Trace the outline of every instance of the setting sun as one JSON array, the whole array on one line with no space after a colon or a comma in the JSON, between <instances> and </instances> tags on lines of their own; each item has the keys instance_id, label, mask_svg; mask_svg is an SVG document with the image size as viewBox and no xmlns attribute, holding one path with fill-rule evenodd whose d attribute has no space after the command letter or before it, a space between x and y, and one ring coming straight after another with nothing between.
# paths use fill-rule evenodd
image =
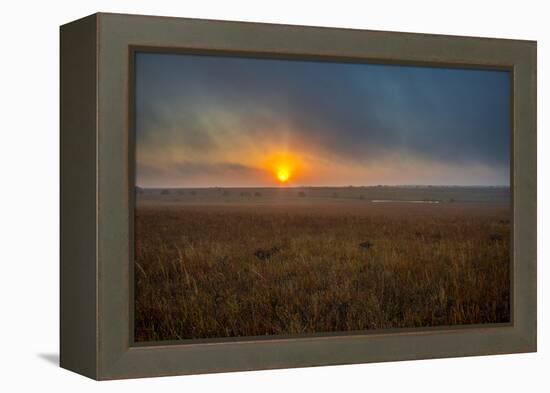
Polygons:
<instances>
[{"instance_id":1,"label":"setting sun","mask_svg":"<svg viewBox=\"0 0 550 393\"><path fill-rule=\"evenodd\" d=\"M276 176L278 180L282 183L284 183L288 181L290 176L290 174L287 168L279 168L277 171Z\"/></svg>"},{"instance_id":2,"label":"setting sun","mask_svg":"<svg viewBox=\"0 0 550 393\"><path fill-rule=\"evenodd\" d=\"M303 166L301 161L296 154L286 151L282 152L276 152L269 155L264 162L264 167L275 179L281 185L290 183L293 180L303 172Z\"/></svg>"}]
</instances>

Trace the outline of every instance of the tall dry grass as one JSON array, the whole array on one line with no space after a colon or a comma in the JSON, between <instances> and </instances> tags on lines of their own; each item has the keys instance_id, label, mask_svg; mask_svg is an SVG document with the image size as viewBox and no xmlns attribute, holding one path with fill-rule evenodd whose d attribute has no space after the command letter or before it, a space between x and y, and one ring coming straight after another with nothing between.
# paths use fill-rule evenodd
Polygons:
<instances>
[{"instance_id":1,"label":"tall dry grass","mask_svg":"<svg viewBox=\"0 0 550 393\"><path fill-rule=\"evenodd\" d=\"M156 206L152 204L139 206L136 211L135 286L135 341L312 333L374 329L507 322L510 318L510 232L509 209L505 206L464 204L416 205L398 204L380 205L368 203L348 205L324 203L309 206L288 204L266 205Z\"/></svg>"}]
</instances>

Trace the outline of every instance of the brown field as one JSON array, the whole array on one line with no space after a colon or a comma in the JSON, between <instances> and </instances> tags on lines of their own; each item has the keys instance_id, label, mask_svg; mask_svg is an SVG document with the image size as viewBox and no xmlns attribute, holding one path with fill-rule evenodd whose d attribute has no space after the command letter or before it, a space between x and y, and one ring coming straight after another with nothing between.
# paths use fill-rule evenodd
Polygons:
<instances>
[{"instance_id":1,"label":"brown field","mask_svg":"<svg viewBox=\"0 0 550 393\"><path fill-rule=\"evenodd\" d=\"M430 204L401 202L375 203L369 190L341 189L287 191L281 196L277 190L233 190L215 189L138 193L135 226L135 341L146 341L245 336L277 335L506 322L510 321L510 212L506 190L489 195L479 190L455 190L448 195L435 188L419 194L429 196L419 199L442 202ZM394 199L403 199L404 192L393 193Z\"/></svg>"}]
</instances>

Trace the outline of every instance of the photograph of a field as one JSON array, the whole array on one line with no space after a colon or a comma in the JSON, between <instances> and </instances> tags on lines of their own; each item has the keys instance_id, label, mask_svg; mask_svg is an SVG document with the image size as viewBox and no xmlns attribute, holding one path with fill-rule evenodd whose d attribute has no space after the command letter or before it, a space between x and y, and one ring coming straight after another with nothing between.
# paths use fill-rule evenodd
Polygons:
<instances>
[{"instance_id":1,"label":"photograph of a field","mask_svg":"<svg viewBox=\"0 0 550 393\"><path fill-rule=\"evenodd\" d=\"M419 188L419 189L383 188L262 189L188 189L139 191L136 215L136 290L135 319L137 341L291 334L508 322L510 318L510 214L508 189ZM417 203L398 200L399 196L420 198Z\"/></svg>"},{"instance_id":2,"label":"photograph of a field","mask_svg":"<svg viewBox=\"0 0 550 393\"><path fill-rule=\"evenodd\" d=\"M141 343L167 341L368 332L392 329L460 327L510 322L512 227L512 200L510 190L510 112L511 74L508 70L418 66L156 52L135 52L132 130L135 136L135 180L130 184L135 203L132 231L134 340Z\"/></svg>"}]
</instances>

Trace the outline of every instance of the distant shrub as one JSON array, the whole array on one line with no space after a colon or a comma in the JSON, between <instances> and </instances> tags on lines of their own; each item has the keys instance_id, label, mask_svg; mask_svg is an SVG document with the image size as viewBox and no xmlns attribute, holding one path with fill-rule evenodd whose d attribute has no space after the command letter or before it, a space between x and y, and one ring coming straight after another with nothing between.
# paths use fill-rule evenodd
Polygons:
<instances>
[{"instance_id":1,"label":"distant shrub","mask_svg":"<svg viewBox=\"0 0 550 393\"><path fill-rule=\"evenodd\" d=\"M185 194L184 190L180 189L178 191L177 189L177 194L179 195L183 195Z\"/></svg>"},{"instance_id":2,"label":"distant shrub","mask_svg":"<svg viewBox=\"0 0 550 393\"><path fill-rule=\"evenodd\" d=\"M229 190L224 190L222 194L224 196L229 196L231 194Z\"/></svg>"},{"instance_id":3,"label":"distant shrub","mask_svg":"<svg viewBox=\"0 0 550 393\"><path fill-rule=\"evenodd\" d=\"M332 194L332 198L338 198L339 196L339 194L335 192L335 193Z\"/></svg>"},{"instance_id":4,"label":"distant shrub","mask_svg":"<svg viewBox=\"0 0 550 393\"><path fill-rule=\"evenodd\" d=\"M365 198L365 196L364 195L360 195L359 198L360 200L364 200Z\"/></svg>"},{"instance_id":5,"label":"distant shrub","mask_svg":"<svg viewBox=\"0 0 550 393\"><path fill-rule=\"evenodd\" d=\"M263 261L267 261L268 260L273 256L280 252L281 250L279 247L275 246L268 249L259 249L255 251L254 255L259 259Z\"/></svg>"},{"instance_id":6,"label":"distant shrub","mask_svg":"<svg viewBox=\"0 0 550 393\"><path fill-rule=\"evenodd\" d=\"M254 194L255 197L260 197L263 195L261 193L256 191Z\"/></svg>"},{"instance_id":7,"label":"distant shrub","mask_svg":"<svg viewBox=\"0 0 550 393\"><path fill-rule=\"evenodd\" d=\"M306 196L305 192L301 191L298 193L299 198L300 197L305 197Z\"/></svg>"},{"instance_id":8,"label":"distant shrub","mask_svg":"<svg viewBox=\"0 0 550 393\"><path fill-rule=\"evenodd\" d=\"M168 195L170 194L170 190L166 189L162 189L164 190L161 190L160 194L163 195Z\"/></svg>"},{"instance_id":9,"label":"distant shrub","mask_svg":"<svg viewBox=\"0 0 550 393\"><path fill-rule=\"evenodd\" d=\"M197 195L197 191L193 190L189 193L193 196Z\"/></svg>"},{"instance_id":10,"label":"distant shrub","mask_svg":"<svg viewBox=\"0 0 550 393\"><path fill-rule=\"evenodd\" d=\"M371 248L374 245L369 241L364 241L359 244L360 247L367 250Z\"/></svg>"}]
</instances>

